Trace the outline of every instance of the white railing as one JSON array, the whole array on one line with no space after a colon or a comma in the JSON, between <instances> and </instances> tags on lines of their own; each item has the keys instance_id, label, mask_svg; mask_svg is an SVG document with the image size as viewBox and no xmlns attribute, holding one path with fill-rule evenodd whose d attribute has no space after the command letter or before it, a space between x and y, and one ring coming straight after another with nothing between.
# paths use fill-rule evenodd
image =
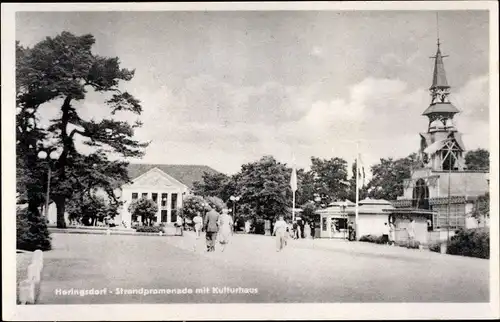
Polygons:
<instances>
[{"instance_id":1,"label":"white railing","mask_svg":"<svg viewBox=\"0 0 500 322\"><path fill-rule=\"evenodd\" d=\"M35 304L38 299L40 291L41 277L43 269L43 252L40 250L36 250L33 254L32 260L30 264L27 269L27 278L20 283L19 288L19 300L20 304Z\"/></svg>"}]
</instances>

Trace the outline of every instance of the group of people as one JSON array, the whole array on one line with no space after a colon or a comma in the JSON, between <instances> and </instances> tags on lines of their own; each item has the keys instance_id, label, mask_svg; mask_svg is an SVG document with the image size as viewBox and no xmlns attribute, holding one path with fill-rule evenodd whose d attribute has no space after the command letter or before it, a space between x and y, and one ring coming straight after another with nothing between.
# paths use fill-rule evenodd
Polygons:
<instances>
[{"instance_id":1,"label":"group of people","mask_svg":"<svg viewBox=\"0 0 500 322\"><path fill-rule=\"evenodd\" d=\"M217 241L218 240L221 246L221 251L224 251L233 233L233 225L234 225L232 217L228 214L229 212L227 208L224 208L221 215L215 209L211 209L205 216L204 220L200 213L197 213L193 220L196 238L199 239L202 231L205 231L205 235L207 252L214 252Z\"/></svg>"},{"instance_id":2,"label":"group of people","mask_svg":"<svg viewBox=\"0 0 500 322\"><path fill-rule=\"evenodd\" d=\"M310 237L314 239L315 235L315 228L314 221L309 222L305 221L302 219L293 220L290 230L290 225L287 224L288 231L293 239L307 238L311 238Z\"/></svg>"},{"instance_id":3,"label":"group of people","mask_svg":"<svg viewBox=\"0 0 500 322\"><path fill-rule=\"evenodd\" d=\"M384 231L382 236L383 240L383 243L391 245L395 245L396 238L395 236L396 228L393 222L394 221L389 221L389 223L384 223ZM407 228L406 226L406 230L408 235L408 245L411 246L415 243L415 221L412 217Z\"/></svg>"},{"instance_id":4,"label":"group of people","mask_svg":"<svg viewBox=\"0 0 500 322\"><path fill-rule=\"evenodd\" d=\"M281 251L287 244L288 238L298 239L303 238L314 238L315 234L315 226L313 220L310 223L301 219L293 220L291 225L284 220L284 216L280 215L274 225L272 234L276 237L276 251Z\"/></svg>"}]
</instances>

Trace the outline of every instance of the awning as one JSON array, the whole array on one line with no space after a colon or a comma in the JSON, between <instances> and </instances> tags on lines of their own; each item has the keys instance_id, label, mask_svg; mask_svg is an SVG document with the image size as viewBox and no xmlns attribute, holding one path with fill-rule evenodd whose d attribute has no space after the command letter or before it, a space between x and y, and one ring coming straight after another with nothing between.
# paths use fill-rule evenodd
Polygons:
<instances>
[{"instance_id":1,"label":"awning","mask_svg":"<svg viewBox=\"0 0 500 322\"><path fill-rule=\"evenodd\" d=\"M423 152L429 154L429 155L433 155L435 153L439 150L442 149L445 144L447 140L448 139L443 139L445 140L440 140L433 143L426 148L425 148Z\"/></svg>"}]
</instances>

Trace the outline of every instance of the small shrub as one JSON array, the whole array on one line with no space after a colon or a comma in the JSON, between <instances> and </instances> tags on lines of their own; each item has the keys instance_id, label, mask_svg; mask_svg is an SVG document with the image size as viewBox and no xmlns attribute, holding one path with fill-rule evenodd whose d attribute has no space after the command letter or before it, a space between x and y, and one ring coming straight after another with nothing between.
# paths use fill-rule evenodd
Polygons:
<instances>
[{"instance_id":1,"label":"small shrub","mask_svg":"<svg viewBox=\"0 0 500 322\"><path fill-rule=\"evenodd\" d=\"M486 228L476 228L474 229L460 230L456 235L452 237L449 244L448 243L447 252L448 254L465 256L489 259L490 255L489 246L489 230Z\"/></svg>"},{"instance_id":2,"label":"small shrub","mask_svg":"<svg viewBox=\"0 0 500 322\"><path fill-rule=\"evenodd\" d=\"M441 252L441 244L440 242L436 242L434 243L429 245L429 250L433 252L439 252L437 253Z\"/></svg>"},{"instance_id":3,"label":"small shrub","mask_svg":"<svg viewBox=\"0 0 500 322\"><path fill-rule=\"evenodd\" d=\"M162 232L162 227L156 226L139 226L136 228L136 232L149 233L159 233L161 230Z\"/></svg>"}]
</instances>

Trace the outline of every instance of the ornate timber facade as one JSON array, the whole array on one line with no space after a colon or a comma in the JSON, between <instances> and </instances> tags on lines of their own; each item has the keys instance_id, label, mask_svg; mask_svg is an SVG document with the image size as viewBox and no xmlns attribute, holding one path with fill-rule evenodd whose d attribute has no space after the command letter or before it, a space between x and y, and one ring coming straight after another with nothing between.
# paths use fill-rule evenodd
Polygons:
<instances>
[{"instance_id":1,"label":"ornate timber facade","mask_svg":"<svg viewBox=\"0 0 500 322\"><path fill-rule=\"evenodd\" d=\"M428 231L467 227L467 218L473 210L474 202L478 196L485 194L489 189L488 179L490 174L485 171L470 171L466 169L464 157L466 150L461 134L454 124L454 116L460 112L450 101L451 88L448 83L444 67L443 58L448 56L442 56L439 40L438 39L436 55L430 58L434 58L434 68L431 88L429 88L431 99L430 105L423 113L429 120L427 132L420 134L419 164L412 172L412 177L404 181L404 195L393 202L399 213L428 212Z\"/></svg>"}]
</instances>

